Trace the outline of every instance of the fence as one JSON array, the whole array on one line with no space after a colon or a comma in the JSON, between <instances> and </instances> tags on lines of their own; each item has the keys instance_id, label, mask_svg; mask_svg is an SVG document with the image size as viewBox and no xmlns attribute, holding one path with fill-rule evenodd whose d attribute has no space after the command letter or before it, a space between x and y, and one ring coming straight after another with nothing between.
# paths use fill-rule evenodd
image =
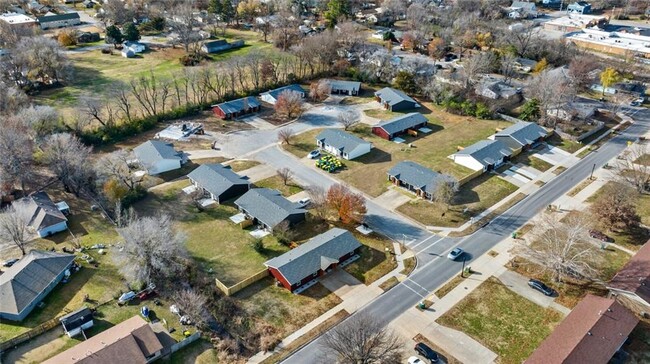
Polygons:
<instances>
[{"instance_id":1,"label":"fence","mask_svg":"<svg viewBox=\"0 0 650 364\"><path fill-rule=\"evenodd\" d=\"M500 113L498 115L503 119L509 122L515 123L522 122L523 120L515 118L516 117L511 117L511 116Z\"/></svg>"},{"instance_id":2,"label":"fence","mask_svg":"<svg viewBox=\"0 0 650 364\"><path fill-rule=\"evenodd\" d=\"M471 180L483 174L485 172L481 169L478 170L473 172L468 175L465 176L459 180L458 181L459 187L462 186Z\"/></svg>"},{"instance_id":3,"label":"fence","mask_svg":"<svg viewBox=\"0 0 650 364\"><path fill-rule=\"evenodd\" d=\"M192 343L200 338L201 334L197 330L197 332L179 342L176 343L171 346L169 354L175 353L177 351L183 348Z\"/></svg>"},{"instance_id":4,"label":"fence","mask_svg":"<svg viewBox=\"0 0 650 364\"><path fill-rule=\"evenodd\" d=\"M49 320L26 332L8 340L0 343L0 353L4 352L4 351L22 343L31 339L41 334L54 328L59 325L59 317Z\"/></svg>"},{"instance_id":5,"label":"fence","mask_svg":"<svg viewBox=\"0 0 650 364\"><path fill-rule=\"evenodd\" d=\"M264 268L264 270L257 273L229 287L217 279L214 280L217 286L222 292L228 296L230 296L250 285L268 276L269 274L268 270Z\"/></svg>"}]
</instances>

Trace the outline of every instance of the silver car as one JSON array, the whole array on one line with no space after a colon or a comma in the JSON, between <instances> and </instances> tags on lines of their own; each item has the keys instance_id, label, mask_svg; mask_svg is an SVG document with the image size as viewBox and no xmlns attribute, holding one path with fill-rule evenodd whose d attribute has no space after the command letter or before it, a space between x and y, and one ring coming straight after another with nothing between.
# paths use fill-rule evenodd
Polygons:
<instances>
[{"instance_id":1,"label":"silver car","mask_svg":"<svg viewBox=\"0 0 650 364\"><path fill-rule=\"evenodd\" d=\"M457 260L464 252L461 248L454 248L448 255L448 259L453 260Z\"/></svg>"}]
</instances>

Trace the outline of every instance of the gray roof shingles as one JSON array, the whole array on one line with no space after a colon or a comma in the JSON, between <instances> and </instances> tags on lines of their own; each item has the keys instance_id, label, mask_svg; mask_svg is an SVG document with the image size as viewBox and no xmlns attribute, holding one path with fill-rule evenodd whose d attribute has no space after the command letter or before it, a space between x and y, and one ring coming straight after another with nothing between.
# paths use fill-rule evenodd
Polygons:
<instances>
[{"instance_id":1,"label":"gray roof shingles","mask_svg":"<svg viewBox=\"0 0 650 364\"><path fill-rule=\"evenodd\" d=\"M349 92L353 91L357 92L359 91L361 86L361 82L353 81L336 80L330 79L328 81L330 85L333 90L345 90Z\"/></svg>"},{"instance_id":2,"label":"gray roof shingles","mask_svg":"<svg viewBox=\"0 0 650 364\"><path fill-rule=\"evenodd\" d=\"M270 260L264 263L268 267L276 268L288 282L292 285L298 282L321 269L327 268L330 264L338 262L339 258L361 247L361 243L348 231L338 228L333 229L314 237L307 242L290 251Z\"/></svg>"},{"instance_id":3,"label":"gray roof shingles","mask_svg":"<svg viewBox=\"0 0 650 364\"><path fill-rule=\"evenodd\" d=\"M275 99L277 99L281 93L287 90L294 91L304 94L305 92L303 88L300 85L296 84L292 84L286 86L271 90L265 92L260 95L263 95L268 94L274 98Z\"/></svg>"},{"instance_id":4,"label":"gray roof shingles","mask_svg":"<svg viewBox=\"0 0 650 364\"><path fill-rule=\"evenodd\" d=\"M456 153L458 155L468 155L472 157L483 165L486 166L497 164L503 157L512 155L512 151L503 142L494 140L482 140Z\"/></svg>"},{"instance_id":5,"label":"gray roof shingles","mask_svg":"<svg viewBox=\"0 0 650 364\"><path fill-rule=\"evenodd\" d=\"M76 12L72 12L70 13L59 14L51 15L47 15L40 17L37 18L38 22L41 23L45 23L49 22L66 20L79 19L80 17L78 13Z\"/></svg>"},{"instance_id":6,"label":"gray roof shingles","mask_svg":"<svg viewBox=\"0 0 650 364\"><path fill-rule=\"evenodd\" d=\"M251 108L259 107L260 103L253 97L249 96L215 105L212 107L217 107L221 109L225 114L231 114L241 112Z\"/></svg>"},{"instance_id":7,"label":"gray roof shingles","mask_svg":"<svg viewBox=\"0 0 650 364\"><path fill-rule=\"evenodd\" d=\"M21 313L37 296L51 284L54 279L66 269L71 264L75 257L74 255L68 254L44 251L31 251L11 267L6 270L4 274L0 275L0 312L3 312L16 315Z\"/></svg>"},{"instance_id":8,"label":"gray roof shingles","mask_svg":"<svg viewBox=\"0 0 650 364\"><path fill-rule=\"evenodd\" d=\"M157 140L149 140L134 148L134 152L139 162L146 166L150 166L162 160L169 159L178 160L182 160L181 153L175 150L172 144Z\"/></svg>"},{"instance_id":9,"label":"gray roof shingles","mask_svg":"<svg viewBox=\"0 0 650 364\"><path fill-rule=\"evenodd\" d=\"M545 137L549 134L545 129L535 123L529 122L521 121L495 134L495 136L508 136L523 146L532 144L535 141L541 137Z\"/></svg>"},{"instance_id":10,"label":"gray roof shingles","mask_svg":"<svg viewBox=\"0 0 650 364\"><path fill-rule=\"evenodd\" d=\"M31 227L38 231L43 229L60 223L67 220L66 216L62 213L45 192L38 192L18 200L13 204L20 204L25 206L31 214L29 225Z\"/></svg>"},{"instance_id":11,"label":"gray roof shingles","mask_svg":"<svg viewBox=\"0 0 650 364\"><path fill-rule=\"evenodd\" d=\"M322 141L324 144L329 145L343 152L349 153L361 145L370 144L370 143L360 138L353 135L342 130L336 129L326 129L319 133L316 137L316 139Z\"/></svg>"},{"instance_id":12,"label":"gray roof shingles","mask_svg":"<svg viewBox=\"0 0 650 364\"><path fill-rule=\"evenodd\" d=\"M434 193L439 183L444 182L454 182L455 180L450 176L435 172L421 165L411 161L403 161L391 168L388 172L389 175L394 177L405 183L418 188L428 193Z\"/></svg>"},{"instance_id":13,"label":"gray roof shingles","mask_svg":"<svg viewBox=\"0 0 650 364\"><path fill-rule=\"evenodd\" d=\"M299 204L290 201L283 197L279 191L273 189L263 188L256 188L250 190L235 201L235 204L243 209L250 215L270 227L274 227L289 217L290 215L307 213L305 209L301 208Z\"/></svg>"},{"instance_id":14,"label":"gray roof shingles","mask_svg":"<svg viewBox=\"0 0 650 364\"><path fill-rule=\"evenodd\" d=\"M416 104L416 101L407 95L403 92L389 87L386 87L375 92L375 96L378 96L382 101L387 103L392 106L400 102L405 101L411 102Z\"/></svg>"},{"instance_id":15,"label":"gray roof shingles","mask_svg":"<svg viewBox=\"0 0 650 364\"><path fill-rule=\"evenodd\" d=\"M188 178L196 182L199 186L215 196L219 196L235 185L249 185L249 181L245 179L241 176L234 172L228 167L218 164L203 164L188 174Z\"/></svg>"},{"instance_id":16,"label":"gray roof shingles","mask_svg":"<svg viewBox=\"0 0 650 364\"><path fill-rule=\"evenodd\" d=\"M428 121L424 115L417 113L410 113L405 115L394 118L377 124L374 126L384 129L387 133L392 134L398 133L426 122Z\"/></svg>"}]
</instances>

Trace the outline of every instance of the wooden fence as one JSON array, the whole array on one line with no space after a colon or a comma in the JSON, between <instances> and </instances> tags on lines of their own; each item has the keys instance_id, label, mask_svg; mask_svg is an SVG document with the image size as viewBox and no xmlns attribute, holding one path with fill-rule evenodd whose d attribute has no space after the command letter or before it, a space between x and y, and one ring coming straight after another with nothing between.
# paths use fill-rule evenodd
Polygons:
<instances>
[{"instance_id":1,"label":"wooden fence","mask_svg":"<svg viewBox=\"0 0 650 364\"><path fill-rule=\"evenodd\" d=\"M480 170L474 171L468 175L467 175L460 179L458 181L459 186L461 186L465 184L471 180L483 174L484 172L481 168Z\"/></svg>"},{"instance_id":2,"label":"wooden fence","mask_svg":"<svg viewBox=\"0 0 650 364\"><path fill-rule=\"evenodd\" d=\"M192 343L197 340L201 337L201 333L197 331L195 333L179 342L178 342L174 344L170 347L169 355L170 354L174 353Z\"/></svg>"},{"instance_id":3,"label":"wooden fence","mask_svg":"<svg viewBox=\"0 0 650 364\"><path fill-rule=\"evenodd\" d=\"M229 287L217 279L214 280L217 286L222 292L228 296L230 296L250 285L268 276L269 274L268 270L265 269L233 285Z\"/></svg>"},{"instance_id":4,"label":"wooden fence","mask_svg":"<svg viewBox=\"0 0 650 364\"><path fill-rule=\"evenodd\" d=\"M28 331L6 341L0 343L0 353L1 353L20 344L33 338L56 327L60 324L58 319L63 316L60 316L43 323Z\"/></svg>"}]
</instances>

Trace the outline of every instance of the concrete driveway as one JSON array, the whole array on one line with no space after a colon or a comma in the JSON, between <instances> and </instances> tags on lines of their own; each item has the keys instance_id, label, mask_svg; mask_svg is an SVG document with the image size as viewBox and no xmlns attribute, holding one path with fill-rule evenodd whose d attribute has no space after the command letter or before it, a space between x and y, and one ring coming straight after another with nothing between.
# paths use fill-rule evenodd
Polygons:
<instances>
[{"instance_id":1,"label":"concrete driveway","mask_svg":"<svg viewBox=\"0 0 650 364\"><path fill-rule=\"evenodd\" d=\"M395 188L388 188L390 189L374 199L375 203L384 208L390 210L394 210L405 203L409 202L412 199L404 193L400 191Z\"/></svg>"},{"instance_id":2,"label":"concrete driveway","mask_svg":"<svg viewBox=\"0 0 650 364\"><path fill-rule=\"evenodd\" d=\"M349 293L359 287L365 287L362 283L350 274L343 269L337 268L320 279L320 283L328 289L339 297L343 299Z\"/></svg>"},{"instance_id":3,"label":"concrete driveway","mask_svg":"<svg viewBox=\"0 0 650 364\"><path fill-rule=\"evenodd\" d=\"M276 126L257 116L251 116L240 119L240 121L245 123L251 126L256 129L261 130L271 130L276 128Z\"/></svg>"},{"instance_id":4,"label":"concrete driveway","mask_svg":"<svg viewBox=\"0 0 650 364\"><path fill-rule=\"evenodd\" d=\"M251 182L256 182L276 175L276 169L268 165L261 164L243 171L240 171L239 174L243 176L247 176Z\"/></svg>"},{"instance_id":5,"label":"concrete driveway","mask_svg":"<svg viewBox=\"0 0 650 364\"><path fill-rule=\"evenodd\" d=\"M204 150L196 150L188 151L184 152L189 160L194 160L211 158L220 157L224 154L218 150L206 149Z\"/></svg>"},{"instance_id":6,"label":"concrete driveway","mask_svg":"<svg viewBox=\"0 0 650 364\"><path fill-rule=\"evenodd\" d=\"M518 273L506 269L498 278L504 285L514 292L539 305L546 308L552 308L566 315L571 310L554 302L555 297L549 297L536 290L535 290L528 286L528 278Z\"/></svg>"},{"instance_id":7,"label":"concrete driveway","mask_svg":"<svg viewBox=\"0 0 650 364\"><path fill-rule=\"evenodd\" d=\"M571 154L559 148L550 145L546 145L546 147L538 151L533 155L536 157L551 164L556 165L565 164L569 162L573 163L578 161L579 159Z\"/></svg>"}]
</instances>

